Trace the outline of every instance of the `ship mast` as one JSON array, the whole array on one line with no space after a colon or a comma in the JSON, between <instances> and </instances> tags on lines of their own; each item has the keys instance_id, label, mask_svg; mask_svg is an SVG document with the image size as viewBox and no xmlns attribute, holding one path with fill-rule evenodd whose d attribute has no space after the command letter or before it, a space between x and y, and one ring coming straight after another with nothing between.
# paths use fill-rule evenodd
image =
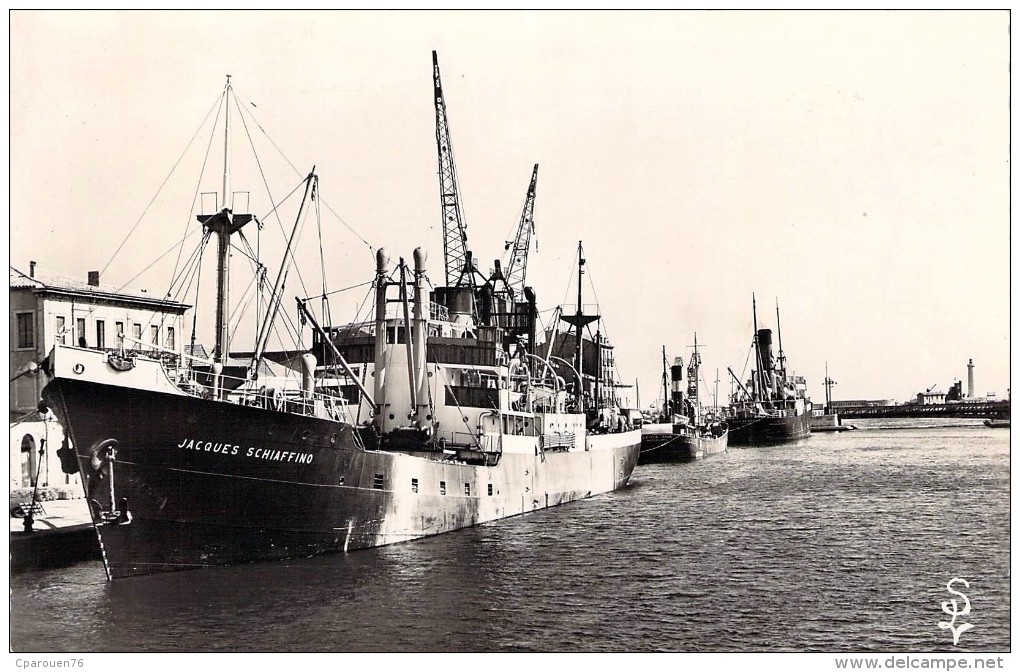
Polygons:
<instances>
[{"instance_id":1,"label":"ship mast","mask_svg":"<svg viewBox=\"0 0 1020 672\"><path fill-rule=\"evenodd\" d=\"M720 380L719 377L719 369L717 368L716 372L714 392L713 399L713 409L718 412L718 389Z\"/></svg>"},{"instance_id":2,"label":"ship mast","mask_svg":"<svg viewBox=\"0 0 1020 672\"><path fill-rule=\"evenodd\" d=\"M694 398L694 403L697 410L697 416L700 422L701 413L700 388L699 381L701 359L698 348L697 335L695 331L694 336L693 355L688 366L688 396Z\"/></svg>"},{"instance_id":3,"label":"ship mast","mask_svg":"<svg viewBox=\"0 0 1020 672\"><path fill-rule=\"evenodd\" d=\"M584 412L583 367L582 331L585 326L600 319L600 315L586 315L583 310L582 295L582 283L585 261L583 253L582 241L578 243L578 272L577 303L575 315L561 316L562 320L575 327L575 367L579 378L578 382L577 399L580 412Z\"/></svg>"},{"instance_id":4,"label":"ship mast","mask_svg":"<svg viewBox=\"0 0 1020 672\"><path fill-rule=\"evenodd\" d=\"M224 92L225 121L224 130L224 164L222 190L222 207L219 212L211 215L198 215L198 221L203 224L204 228L217 234L217 299L215 331L215 345L213 355L213 361L222 365L227 360L229 353L229 311L230 237L254 218L251 214L234 214L228 201L230 197L230 162L231 154L230 131L230 99L232 88L228 74Z\"/></svg>"},{"instance_id":5,"label":"ship mast","mask_svg":"<svg viewBox=\"0 0 1020 672\"><path fill-rule=\"evenodd\" d=\"M825 366L825 375L824 384L826 392L826 399L825 414L831 414L831 396L832 386L838 383L829 377L827 365L827 360Z\"/></svg>"},{"instance_id":6,"label":"ship mast","mask_svg":"<svg viewBox=\"0 0 1020 672\"><path fill-rule=\"evenodd\" d=\"M665 347L663 344L662 349L662 359L663 369L662 378L663 400L663 416L668 412L669 404L668 375L668 367Z\"/></svg>"},{"instance_id":7,"label":"ship mast","mask_svg":"<svg viewBox=\"0 0 1020 672\"><path fill-rule=\"evenodd\" d=\"M778 367L783 384L785 385L786 374L785 363L785 357L782 345L780 315L779 311L778 298L776 304L777 327L778 349L777 362L778 360Z\"/></svg>"},{"instance_id":8,"label":"ship mast","mask_svg":"<svg viewBox=\"0 0 1020 672\"><path fill-rule=\"evenodd\" d=\"M753 316L754 336L753 340L756 360L756 375L753 375L754 391L754 401L760 401L762 396L761 391L763 384L762 380L763 372L763 367L759 345L759 337L756 313L756 302L754 294L752 294L752 308Z\"/></svg>"}]
</instances>

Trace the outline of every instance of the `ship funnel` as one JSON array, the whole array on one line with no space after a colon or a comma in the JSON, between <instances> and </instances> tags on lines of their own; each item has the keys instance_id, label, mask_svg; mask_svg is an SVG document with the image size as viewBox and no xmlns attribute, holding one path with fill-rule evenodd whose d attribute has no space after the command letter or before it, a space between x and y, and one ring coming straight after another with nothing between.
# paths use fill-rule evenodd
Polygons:
<instances>
[{"instance_id":1,"label":"ship funnel","mask_svg":"<svg viewBox=\"0 0 1020 672\"><path fill-rule=\"evenodd\" d=\"M770 329L759 329L757 333L758 344L761 360L761 367L764 372L770 372L774 365L772 346L772 333Z\"/></svg>"},{"instance_id":2,"label":"ship funnel","mask_svg":"<svg viewBox=\"0 0 1020 672\"><path fill-rule=\"evenodd\" d=\"M674 360L673 364L670 368L670 376L672 384L670 404L672 408L672 412L680 415L683 411L684 392L682 383L683 371L683 361L681 357L677 356Z\"/></svg>"},{"instance_id":3,"label":"ship funnel","mask_svg":"<svg viewBox=\"0 0 1020 672\"><path fill-rule=\"evenodd\" d=\"M760 357L758 377L761 387L770 390L773 394L776 392L773 371L774 367L774 363L772 347L772 333L770 329L758 329L756 334L759 356Z\"/></svg>"}]
</instances>

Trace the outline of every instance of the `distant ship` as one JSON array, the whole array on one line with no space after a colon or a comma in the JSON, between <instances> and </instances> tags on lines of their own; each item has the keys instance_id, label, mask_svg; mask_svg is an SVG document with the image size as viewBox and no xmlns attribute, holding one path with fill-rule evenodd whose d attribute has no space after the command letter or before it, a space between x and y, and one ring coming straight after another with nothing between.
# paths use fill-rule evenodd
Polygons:
<instances>
[{"instance_id":1,"label":"distant ship","mask_svg":"<svg viewBox=\"0 0 1020 672\"><path fill-rule=\"evenodd\" d=\"M297 299L297 319L312 330L311 346L269 353L261 328L254 353L230 353L227 295L231 237L255 217L225 209L199 217L204 234L218 236L216 346L211 359L151 357L123 347L101 351L57 344L41 366L50 378L42 396L70 436L109 578L349 551L420 538L586 498L625 486L638 460L641 432L620 420L620 408L596 393L613 364L604 362L598 374L565 380L536 346L537 299L530 287L499 287L473 280L476 270L460 236L459 277L429 292L424 253L415 249L412 266L401 259L395 264L379 249L374 280L374 319L321 327L307 299ZM292 387L258 374L267 359L295 373ZM578 310L563 319L576 327L579 343L582 328L600 319L582 311L579 267ZM446 187L448 140L439 129L441 182ZM283 285L278 278L265 317L277 316ZM317 178L309 174L305 202L315 197ZM442 96L433 53L438 121ZM581 344L567 369L580 370ZM225 176L222 203L231 202ZM223 100L232 94L229 79ZM531 227L529 211L521 223Z\"/></svg>"},{"instance_id":2,"label":"distant ship","mask_svg":"<svg viewBox=\"0 0 1020 672\"><path fill-rule=\"evenodd\" d=\"M758 329L755 301L752 297L754 328L753 348L756 364L745 387L730 368L729 372L738 387L732 398L726 417L729 424L731 445L756 445L782 443L806 438L811 433L811 403L806 392L804 377L789 375L779 329L778 356L774 358L772 348L772 331L766 328ZM779 328L779 311L777 305L777 328Z\"/></svg>"},{"instance_id":3,"label":"distant ship","mask_svg":"<svg viewBox=\"0 0 1020 672\"><path fill-rule=\"evenodd\" d=\"M700 399L699 386L701 361L696 335L694 351L687 367L687 384L686 397L683 388L683 376L684 370L682 358L677 356L668 371L668 378L672 386L671 394L667 387L667 358L663 347L663 393L665 401L663 411L650 422L642 425L642 440L639 464L678 462L702 458L727 451L728 431L727 423L713 412L704 412Z\"/></svg>"}]
</instances>

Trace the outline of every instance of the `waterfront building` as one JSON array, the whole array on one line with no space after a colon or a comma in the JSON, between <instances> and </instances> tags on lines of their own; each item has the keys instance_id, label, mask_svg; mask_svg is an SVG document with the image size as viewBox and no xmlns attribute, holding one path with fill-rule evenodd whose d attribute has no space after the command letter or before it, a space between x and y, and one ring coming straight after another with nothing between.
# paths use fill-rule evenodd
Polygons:
<instances>
[{"instance_id":1,"label":"waterfront building","mask_svg":"<svg viewBox=\"0 0 1020 672\"><path fill-rule=\"evenodd\" d=\"M184 315L189 305L143 291L137 292L100 284L98 271L89 272L84 281L37 269L33 260L27 273L10 266L10 373L9 406L11 467L10 490L35 487L52 488L66 487L79 497L78 476L62 472L57 451L64 439L62 429L50 413L39 413L40 392L49 380L38 365L56 342L88 349L145 353L165 358L180 358L183 348Z\"/></svg>"}]
</instances>

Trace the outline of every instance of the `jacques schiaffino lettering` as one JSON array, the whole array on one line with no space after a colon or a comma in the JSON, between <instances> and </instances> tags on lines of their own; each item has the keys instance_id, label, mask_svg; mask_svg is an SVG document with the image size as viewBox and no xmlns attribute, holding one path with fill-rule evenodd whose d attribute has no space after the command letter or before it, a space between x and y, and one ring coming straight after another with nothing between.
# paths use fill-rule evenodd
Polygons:
<instances>
[{"instance_id":1,"label":"jacques schiaffino lettering","mask_svg":"<svg viewBox=\"0 0 1020 672\"><path fill-rule=\"evenodd\" d=\"M177 447L183 449L222 454L232 456L242 455L250 458L281 462L292 462L300 464L308 464L312 462L314 457L312 453L270 449L251 446L246 449L229 442L215 442L202 439L184 439Z\"/></svg>"}]
</instances>

